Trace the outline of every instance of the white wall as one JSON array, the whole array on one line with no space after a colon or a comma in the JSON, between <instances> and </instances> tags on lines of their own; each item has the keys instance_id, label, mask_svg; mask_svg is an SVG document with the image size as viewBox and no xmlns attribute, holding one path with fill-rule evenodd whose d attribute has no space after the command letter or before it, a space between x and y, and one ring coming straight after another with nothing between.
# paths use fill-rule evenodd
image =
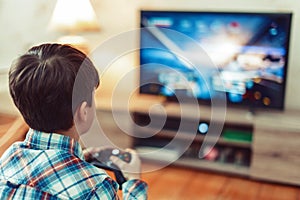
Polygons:
<instances>
[{"instance_id":1,"label":"white wall","mask_svg":"<svg viewBox=\"0 0 300 200\"><path fill-rule=\"evenodd\" d=\"M91 0L97 15L102 32L86 34L84 35L89 39L91 49L96 49L106 41L117 35L126 31L130 31L136 29L139 25L138 17L140 9L151 9L194 10L213 10L264 11L291 11L294 13L293 18L293 25L290 54L286 100L286 109L300 109L300 90L297 83L300 76L300 56L296 56L300 50L300 32L300 3L296 0L197 0L122 0ZM0 24L1 28L0 37L1 41L0 52L0 67L9 65L13 58L24 51L33 44L50 41L54 41L60 34L47 30L47 26L51 16L51 13L55 5L55 1L47 0L0 0ZM102 82L102 89L104 95L110 96L114 86L123 75L136 68L137 64L137 59L135 59L135 53L129 53L125 56L120 56L123 58L114 61L109 70L103 73ZM131 79L127 84L122 86L124 91L133 91L137 81L137 76L130 74ZM117 49L127 45L126 40L107 49L107 56L119 53ZM97 51L93 51L92 58L97 60ZM101 66L100 70L105 68L107 66ZM3 100L0 95L1 105Z\"/></svg>"}]
</instances>

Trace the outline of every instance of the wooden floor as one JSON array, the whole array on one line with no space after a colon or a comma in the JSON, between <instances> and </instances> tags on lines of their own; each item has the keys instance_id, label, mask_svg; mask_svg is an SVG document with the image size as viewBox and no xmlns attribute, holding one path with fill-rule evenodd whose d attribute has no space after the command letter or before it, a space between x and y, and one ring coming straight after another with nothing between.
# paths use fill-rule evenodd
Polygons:
<instances>
[{"instance_id":1,"label":"wooden floor","mask_svg":"<svg viewBox=\"0 0 300 200\"><path fill-rule=\"evenodd\" d=\"M10 145L16 141L20 141L24 140L25 136L26 131L27 133L28 127L24 121L23 118L17 116L13 116L2 114L0 112L0 157L4 152Z\"/></svg>"},{"instance_id":2,"label":"wooden floor","mask_svg":"<svg viewBox=\"0 0 300 200\"><path fill-rule=\"evenodd\" d=\"M169 166L160 170L149 173L142 174L142 178L149 184L149 200L166 200L170 199L175 200L187 200L191 199L210 200L300 200L300 187L289 186L256 181L245 178L231 176L198 170L175 166Z\"/></svg>"},{"instance_id":3,"label":"wooden floor","mask_svg":"<svg viewBox=\"0 0 300 200\"><path fill-rule=\"evenodd\" d=\"M289 185L278 184L252 180L245 178L232 176L211 172L193 169L177 166L169 166L159 170L142 174L142 178L148 185L148 199L151 200L300 200L300 187L297 187ZM113 173L107 172L110 176L114 177ZM120 198L122 195L121 191L119 193Z\"/></svg>"}]
</instances>

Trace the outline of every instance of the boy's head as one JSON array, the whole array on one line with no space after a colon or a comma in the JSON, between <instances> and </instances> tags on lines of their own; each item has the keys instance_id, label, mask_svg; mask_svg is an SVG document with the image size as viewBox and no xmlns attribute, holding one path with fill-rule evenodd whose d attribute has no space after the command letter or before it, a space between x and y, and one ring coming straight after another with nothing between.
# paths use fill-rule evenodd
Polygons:
<instances>
[{"instance_id":1,"label":"boy's head","mask_svg":"<svg viewBox=\"0 0 300 200\"><path fill-rule=\"evenodd\" d=\"M99 86L99 78L97 70L89 58L82 52L68 45L54 44L43 44L31 48L26 53L15 60L10 69L9 74L9 89L14 102L29 126L34 129L45 132L66 131L72 127L74 122L73 115L83 102L86 102L88 106L92 106L93 96L93 90ZM76 86L73 93L74 84Z\"/></svg>"}]
</instances>

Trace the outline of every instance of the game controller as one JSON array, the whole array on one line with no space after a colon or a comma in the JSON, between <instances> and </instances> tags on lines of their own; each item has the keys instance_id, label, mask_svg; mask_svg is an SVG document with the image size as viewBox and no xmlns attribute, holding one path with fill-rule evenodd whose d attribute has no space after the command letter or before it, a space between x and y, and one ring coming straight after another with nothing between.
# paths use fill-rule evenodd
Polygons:
<instances>
[{"instance_id":1,"label":"game controller","mask_svg":"<svg viewBox=\"0 0 300 200\"><path fill-rule=\"evenodd\" d=\"M131 159L131 154L128 152L123 151L115 148L108 148L98 152L97 152L93 154L93 158L94 158L90 163L96 166L97 167L108 170L113 171L117 182L118 182L119 186L120 186L119 189L122 189L122 184L127 181L123 174L118 166L113 163L110 159L111 156L116 156L125 162L130 163Z\"/></svg>"},{"instance_id":2,"label":"game controller","mask_svg":"<svg viewBox=\"0 0 300 200\"><path fill-rule=\"evenodd\" d=\"M111 156L115 156L119 158L125 162L130 163L131 159L131 154L128 152L124 151L114 148L108 148L98 152L94 153L93 156L95 158L103 163L111 164L110 163L110 158Z\"/></svg>"}]
</instances>

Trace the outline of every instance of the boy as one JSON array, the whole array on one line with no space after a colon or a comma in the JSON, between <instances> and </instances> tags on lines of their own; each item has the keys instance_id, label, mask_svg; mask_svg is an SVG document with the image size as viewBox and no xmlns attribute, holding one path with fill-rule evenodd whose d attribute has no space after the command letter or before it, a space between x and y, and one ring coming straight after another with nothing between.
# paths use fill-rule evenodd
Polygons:
<instances>
[{"instance_id":1,"label":"boy","mask_svg":"<svg viewBox=\"0 0 300 200\"><path fill-rule=\"evenodd\" d=\"M3 155L0 160L0 199L110 199L118 199L117 193L118 189L117 183L108 176L105 171L96 167L85 161L82 149L78 141L80 136L89 130L95 115L94 91L99 86L99 76L91 60L82 52L68 45L52 44L44 44L30 48L28 52L18 58L13 64L9 73L9 89L14 102L30 128L24 141L13 144ZM147 184L140 180L140 161L137 155L133 150L128 150L132 155L131 163L127 163L115 157L112 161L123 170L128 169L139 173L127 173L127 181L122 185L123 199L146 199ZM75 85L79 86L73 91Z\"/></svg>"}]
</instances>

